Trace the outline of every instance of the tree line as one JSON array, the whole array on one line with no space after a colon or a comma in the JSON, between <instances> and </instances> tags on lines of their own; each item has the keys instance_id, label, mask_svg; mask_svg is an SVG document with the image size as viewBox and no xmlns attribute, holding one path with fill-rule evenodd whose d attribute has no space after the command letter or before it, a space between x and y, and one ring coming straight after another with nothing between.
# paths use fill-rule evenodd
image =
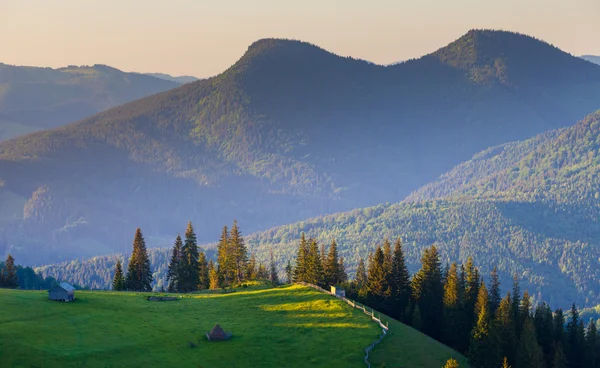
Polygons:
<instances>
[{"instance_id":1,"label":"tree line","mask_svg":"<svg viewBox=\"0 0 600 368\"><path fill-rule=\"evenodd\" d=\"M466 355L474 368L522 367L567 368L600 367L600 335L592 319L586 328L574 303L567 316L560 308L553 312L548 304L544 303L534 306L528 292L521 293L518 278L514 278L511 290L502 299L497 269L492 270L487 285L471 257L464 265L455 263L442 267L436 246L426 248L421 258L421 269L411 277L406 266L401 240L396 240L393 250L388 240L369 254L367 265L360 259L355 279L345 284L348 296L403 322Z\"/></svg>"},{"instance_id":2,"label":"tree line","mask_svg":"<svg viewBox=\"0 0 600 368\"><path fill-rule=\"evenodd\" d=\"M275 284L280 283L274 259L271 253L271 261L268 269L261 263L257 264L254 255L248 256L248 250L238 225L235 220L230 230L225 225L218 243L216 261L207 257L206 253L198 247L197 240L192 223L188 223L184 236L177 235L171 253L167 273L167 292L190 292L208 289L217 289L241 284L246 281L257 280L267 280ZM118 260L116 265L112 285L113 290L152 291L151 287L153 276L144 239L139 227L134 237L133 250L129 261L127 273L124 273L122 263Z\"/></svg>"},{"instance_id":3,"label":"tree line","mask_svg":"<svg viewBox=\"0 0 600 368\"><path fill-rule=\"evenodd\" d=\"M44 278L41 274L36 273L31 267L25 267L18 265L16 265L14 257L9 253L4 263L0 262L0 288L8 288L12 289L16 288L27 289L50 289L58 282L52 277L48 277Z\"/></svg>"}]
</instances>

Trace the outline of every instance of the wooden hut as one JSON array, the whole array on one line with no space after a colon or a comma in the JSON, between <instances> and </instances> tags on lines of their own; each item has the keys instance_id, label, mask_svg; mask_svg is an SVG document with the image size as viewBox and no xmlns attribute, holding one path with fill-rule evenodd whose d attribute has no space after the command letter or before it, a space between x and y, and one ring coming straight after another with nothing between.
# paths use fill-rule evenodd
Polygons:
<instances>
[{"instance_id":1,"label":"wooden hut","mask_svg":"<svg viewBox=\"0 0 600 368\"><path fill-rule=\"evenodd\" d=\"M69 302L73 301L75 298L74 294L75 288L71 285L65 282L56 285L48 291L48 296L50 300Z\"/></svg>"},{"instance_id":2,"label":"wooden hut","mask_svg":"<svg viewBox=\"0 0 600 368\"><path fill-rule=\"evenodd\" d=\"M345 291L343 288L335 286L331 286L331 294L337 297L345 297Z\"/></svg>"}]
</instances>

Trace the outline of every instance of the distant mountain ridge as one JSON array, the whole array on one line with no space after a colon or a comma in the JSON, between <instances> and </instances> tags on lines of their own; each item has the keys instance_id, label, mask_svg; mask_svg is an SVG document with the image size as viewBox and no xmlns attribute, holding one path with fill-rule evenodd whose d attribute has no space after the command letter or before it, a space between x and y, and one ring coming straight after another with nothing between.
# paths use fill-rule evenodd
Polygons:
<instances>
[{"instance_id":1,"label":"distant mountain ridge","mask_svg":"<svg viewBox=\"0 0 600 368\"><path fill-rule=\"evenodd\" d=\"M593 63L596 64L600 65L600 56L588 55L582 55L581 58L588 61Z\"/></svg>"},{"instance_id":2,"label":"distant mountain ridge","mask_svg":"<svg viewBox=\"0 0 600 368\"><path fill-rule=\"evenodd\" d=\"M184 84L194 82L199 80L200 79L193 76L186 76L188 75L180 76L172 76L168 74L162 73L144 73L144 75L148 75L157 78L169 81L175 82L180 84Z\"/></svg>"},{"instance_id":3,"label":"distant mountain ridge","mask_svg":"<svg viewBox=\"0 0 600 368\"><path fill-rule=\"evenodd\" d=\"M213 231L235 218L251 232L320 215L404 199L406 195L485 148L561 127L600 107L600 67L571 56L541 41L510 32L472 31L450 45L424 57L389 67L337 56L308 43L270 38L255 42L235 65L216 77L195 82L112 109L76 123L47 132L32 134L0 144L0 196L9 203L0 210L0 253L10 251L24 258L21 262L50 263L79 256L105 254L128 249L131 230L142 226L153 245L169 244L181 225L194 220L201 241L213 241ZM516 56L521 52L534 58Z\"/></svg>"},{"instance_id":4,"label":"distant mountain ridge","mask_svg":"<svg viewBox=\"0 0 600 368\"><path fill-rule=\"evenodd\" d=\"M127 73L105 65L81 66L70 66L58 69L9 65L0 63L0 140L42 129L48 129L81 119L112 107L176 87L180 84L152 77L134 73Z\"/></svg>"}]
</instances>

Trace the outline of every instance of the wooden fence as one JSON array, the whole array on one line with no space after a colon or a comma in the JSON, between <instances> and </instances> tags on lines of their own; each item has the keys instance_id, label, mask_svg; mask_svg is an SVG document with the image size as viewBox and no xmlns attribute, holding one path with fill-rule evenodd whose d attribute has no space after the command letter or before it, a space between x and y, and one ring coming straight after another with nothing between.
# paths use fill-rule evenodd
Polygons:
<instances>
[{"instance_id":1,"label":"wooden fence","mask_svg":"<svg viewBox=\"0 0 600 368\"><path fill-rule=\"evenodd\" d=\"M345 302L352 307L358 309L362 310L366 315L370 316L372 321L376 322L382 330L382 334L380 335L378 340L375 341L369 346L365 349L365 354L364 361L369 368L372 366L368 360L370 353L375 346L382 341L388 332L388 324L384 324L381 320L381 314L379 318L375 317L374 309L369 310L363 305L345 297L339 296L334 294L329 291L322 288L316 285L306 283L302 282L298 282L298 284L313 288L324 293L331 295Z\"/></svg>"}]
</instances>

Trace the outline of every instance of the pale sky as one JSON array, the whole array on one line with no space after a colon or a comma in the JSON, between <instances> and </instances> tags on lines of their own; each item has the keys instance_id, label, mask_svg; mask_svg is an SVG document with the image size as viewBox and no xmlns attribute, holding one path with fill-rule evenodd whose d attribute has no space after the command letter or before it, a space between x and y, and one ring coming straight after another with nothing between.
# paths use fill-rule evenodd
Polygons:
<instances>
[{"instance_id":1,"label":"pale sky","mask_svg":"<svg viewBox=\"0 0 600 368\"><path fill-rule=\"evenodd\" d=\"M71 64L79 65L106 64L126 71L170 73L176 75L186 74L202 77L218 74L236 61L253 41L266 37L291 38L311 42L337 54L369 60L381 65L421 56L447 44L473 28L486 28L510 30L532 35L551 43L572 54L600 54L600 0L300 0L0 0L0 62L11 64L59 67Z\"/></svg>"}]
</instances>

